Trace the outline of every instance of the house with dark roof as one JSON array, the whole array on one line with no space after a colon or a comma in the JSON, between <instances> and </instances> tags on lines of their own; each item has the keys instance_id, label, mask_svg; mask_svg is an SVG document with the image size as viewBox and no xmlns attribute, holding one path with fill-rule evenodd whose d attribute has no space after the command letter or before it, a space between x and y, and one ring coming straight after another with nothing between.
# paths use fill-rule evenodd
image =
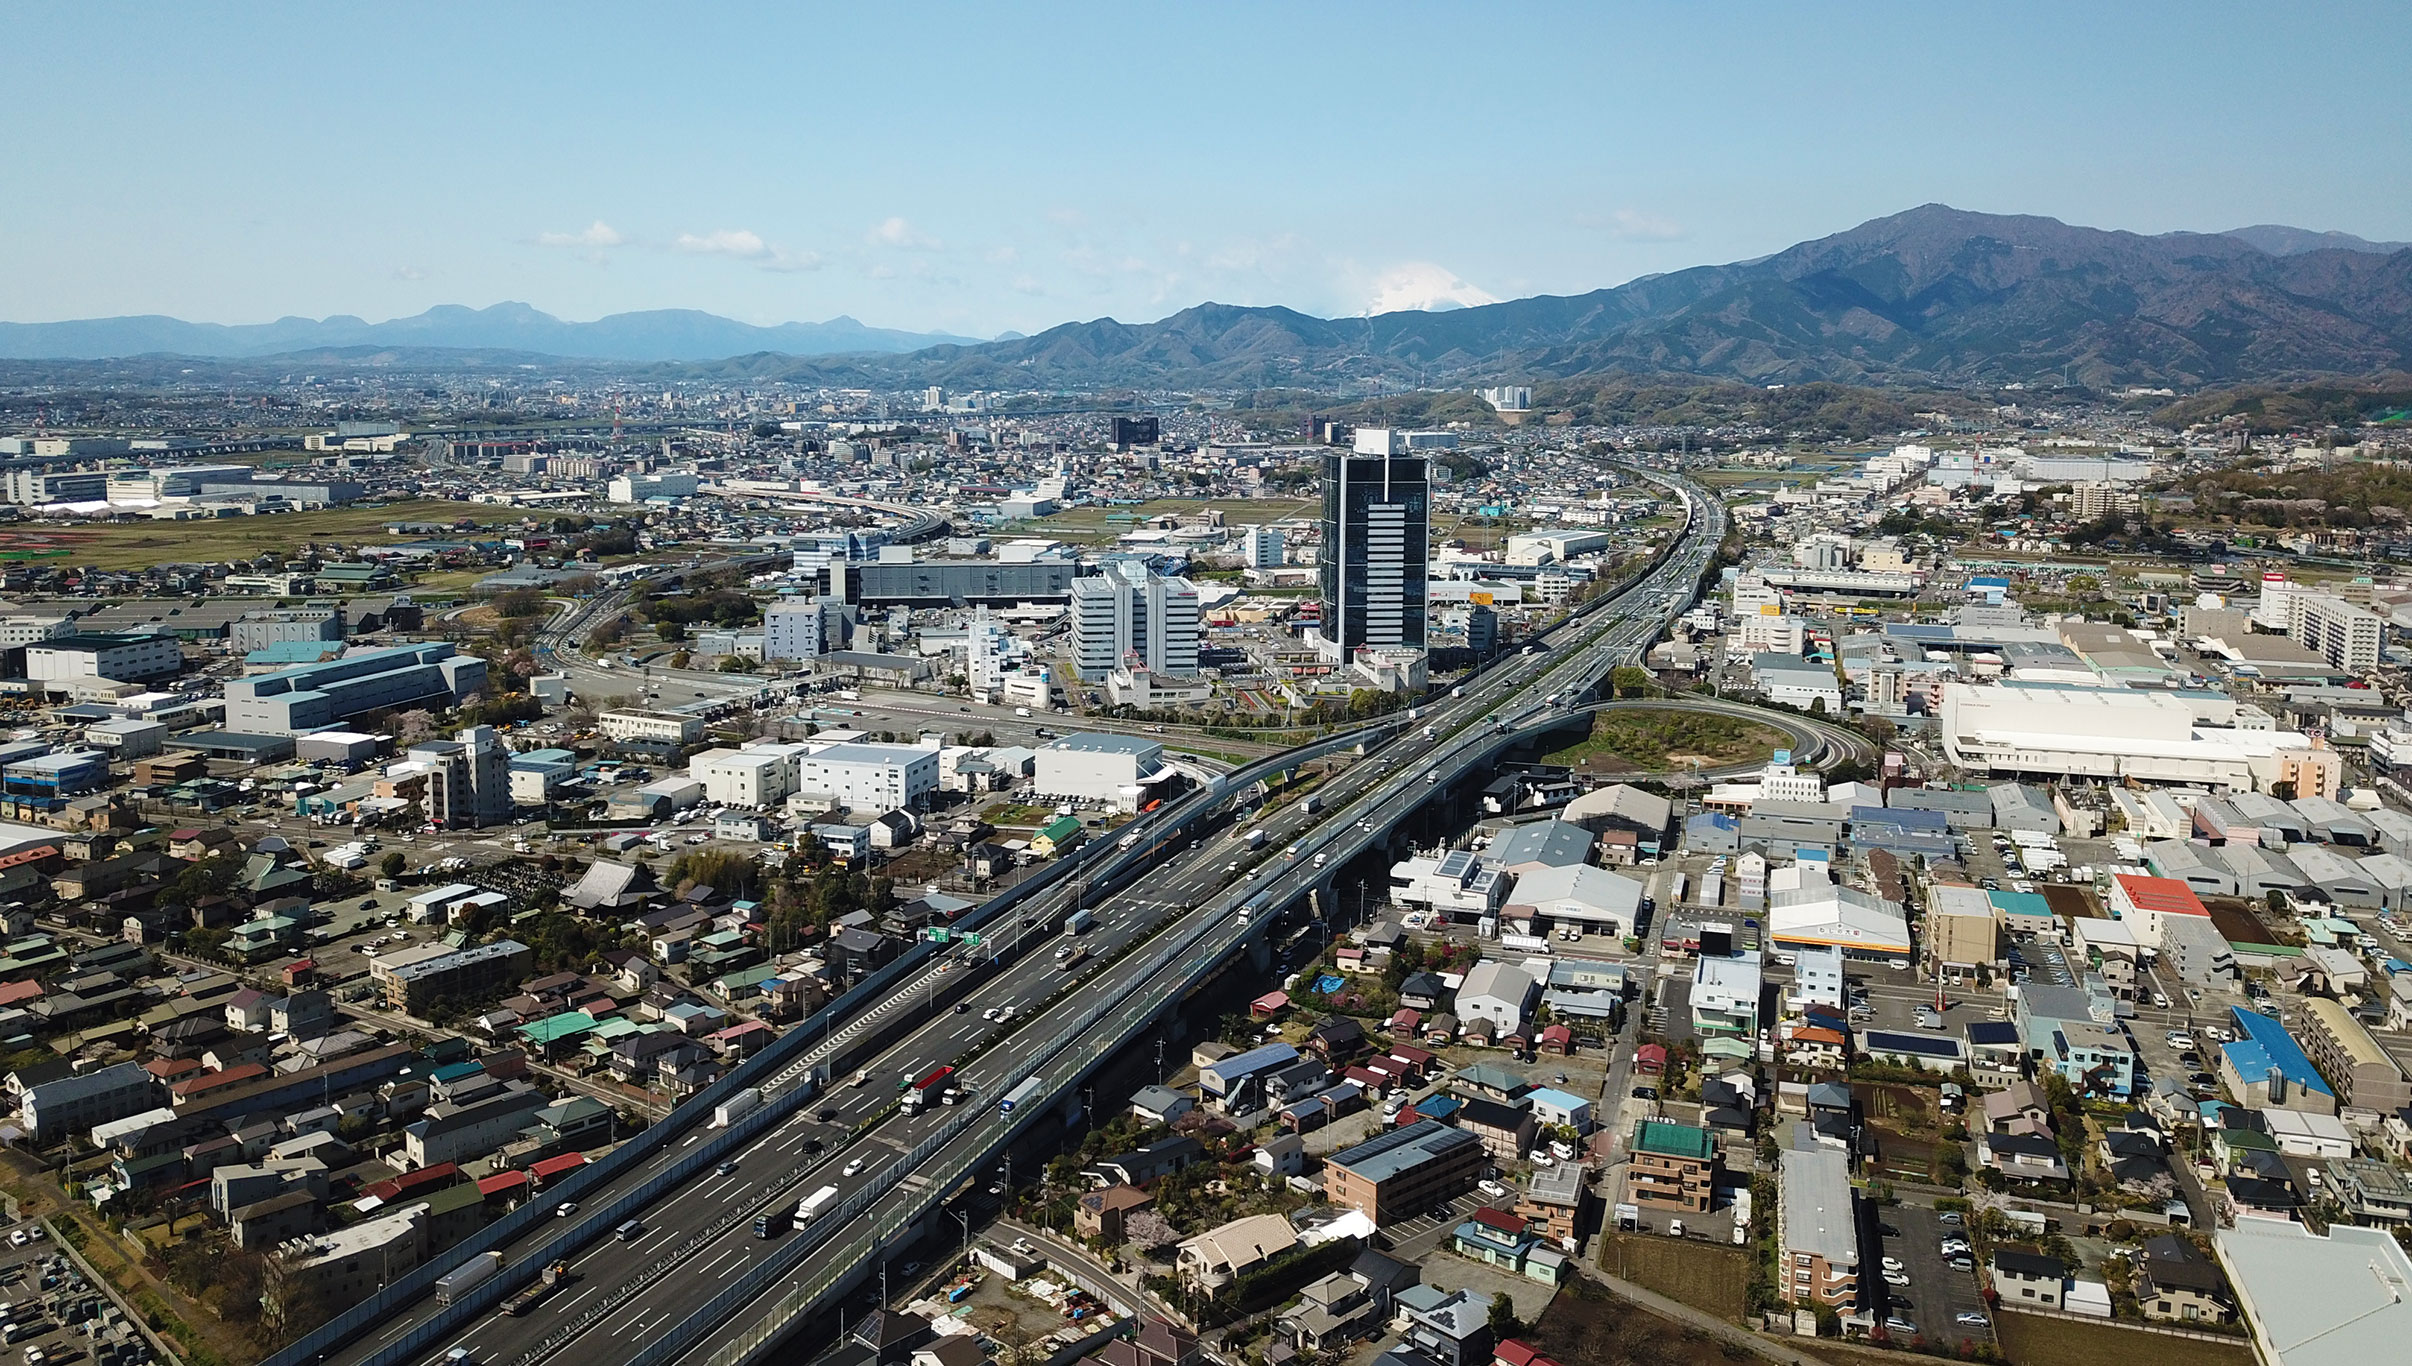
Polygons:
<instances>
[{"instance_id":1,"label":"house with dark roof","mask_svg":"<svg viewBox=\"0 0 2412 1366\"><path fill-rule=\"evenodd\" d=\"M2067 1271L2063 1263L2056 1257L2001 1248L1992 1255L1990 1270L1995 1291L2004 1302L2020 1306L2061 1310Z\"/></svg>"},{"instance_id":2,"label":"house with dark roof","mask_svg":"<svg viewBox=\"0 0 2412 1366\"><path fill-rule=\"evenodd\" d=\"M2135 1290L2140 1311L2148 1319L2171 1322L2224 1324L2233 1321L2236 1313L2235 1295L2219 1265L2181 1235L2167 1234L2147 1240L2136 1271Z\"/></svg>"}]
</instances>

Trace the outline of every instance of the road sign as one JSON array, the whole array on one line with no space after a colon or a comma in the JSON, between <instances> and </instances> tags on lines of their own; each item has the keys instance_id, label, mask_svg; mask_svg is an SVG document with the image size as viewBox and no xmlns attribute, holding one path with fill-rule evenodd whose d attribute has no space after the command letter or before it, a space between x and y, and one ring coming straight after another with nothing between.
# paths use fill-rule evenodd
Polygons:
<instances>
[{"instance_id":1,"label":"road sign","mask_svg":"<svg viewBox=\"0 0 2412 1366\"><path fill-rule=\"evenodd\" d=\"M949 943L953 932L943 928L928 928L923 931L923 936L928 942L939 943Z\"/></svg>"},{"instance_id":2,"label":"road sign","mask_svg":"<svg viewBox=\"0 0 2412 1366\"><path fill-rule=\"evenodd\" d=\"M983 936L976 932L967 932L959 935L960 942L972 947L980 947L983 943Z\"/></svg>"}]
</instances>

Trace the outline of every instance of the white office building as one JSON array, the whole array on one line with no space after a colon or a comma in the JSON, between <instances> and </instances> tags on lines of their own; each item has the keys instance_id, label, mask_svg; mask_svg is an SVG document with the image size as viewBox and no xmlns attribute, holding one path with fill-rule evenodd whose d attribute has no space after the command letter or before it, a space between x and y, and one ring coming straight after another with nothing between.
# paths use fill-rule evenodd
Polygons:
<instances>
[{"instance_id":1,"label":"white office building","mask_svg":"<svg viewBox=\"0 0 2412 1366\"><path fill-rule=\"evenodd\" d=\"M764 614L763 657L771 661L802 661L815 659L828 652L825 607L819 600L801 597L783 597L767 607Z\"/></svg>"},{"instance_id":2,"label":"white office building","mask_svg":"<svg viewBox=\"0 0 2412 1366\"><path fill-rule=\"evenodd\" d=\"M986 606L978 606L967 629L966 652L966 670L968 686L973 696L984 701L993 697L1002 685L1005 672L1014 655L1015 640L1007 630L992 619Z\"/></svg>"},{"instance_id":3,"label":"white office building","mask_svg":"<svg viewBox=\"0 0 2412 1366\"><path fill-rule=\"evenodd\" d=\"M760 744L735 750L715 749L694 757L688 775L704 784L704 799L712 804L760 809L778 805L797 789L799 759L809 746L797 744Z\"/></svg>"},{"instance_id":4,"label":"white office building","mask_svg":"<svg viewBox=\"0 0 2412 1366\"><path fill-rule=\"evenodd\" d=\"M672 471L623 475L614 478L608 483L607 492L610 501L619 504L640 504L653 499L683 498L694 495L700 489L701 479L696 473Z\"/></svg>"},{"instance_id":5,"label":"white office building","mask_svg":"<svg viewBox=\"0 0 2412 1366\"><path fill-rule=\"evenodd\" d=\"M1248 568L1268 568L1281 567L1287 563L1285 538L1282 529L1272 526L1256 526L1248 529L1244 538L1244 547Z\"/></svg>"},{"instance_id":6,"label":"white office building","mask_svg":"<svg viewBox=\"0 0 2412 1366\"><path fill-rule=\"evenodd\" d=\"M797 758L793 791L807 798L826 798L849 809L879 813L921 807L938 787L941 763L938 749L896 744L838 743L811 749Z\"/></svg>"},{"instance_id":7,"label":"white office building","mask_svg":"<svg viewBox=\"0 0 2412 1366\"><path fill-rule=\"evenodd\" d=\"M27 646L26 675L29 680L59 689L76 683L103 680L130 682L174 676L182 666L180 644L173 635L89 634L57 635Z\"/></svg>"},{"instance_id":8,"label":"white office building","mask_svg":"<svg viewBox=\"0 0 2412 1366\"><path fill-rule=\"evenodd\" d=\"M1109 562L1102 574L1072 580L1071 596L1076 664L1083 681L1101 681L1117 667L1137 664L1159 674L1194 675L1198 668L1201 616L1198 589L1186 578L1161 576L1134 561Z\"/></svg>"},{"instance_id":9,"label":"white office building","mask_svg":"<svg viewBox=\"0 0 2412 1366\"><path fill-rule=\"evenodd\" d=\"M597 717L597 728L607 739L670 745L682 745L701 740L705 723L700 717L676 713L634 710L600 712Z\"/></svg>"}]
</instances>

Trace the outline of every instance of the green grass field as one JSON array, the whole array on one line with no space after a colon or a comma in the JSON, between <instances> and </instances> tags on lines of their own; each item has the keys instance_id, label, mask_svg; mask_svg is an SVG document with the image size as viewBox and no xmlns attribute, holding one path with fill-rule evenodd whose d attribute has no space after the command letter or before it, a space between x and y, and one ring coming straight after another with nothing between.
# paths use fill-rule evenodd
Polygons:
<instances>
[{"instance_id":1,"label":"green grass field","mask_svg":"<svg viewBox=\"0 0 2412 1366\"><path fill-rule=\"evenodd\" d=\"M420 538L386 534L385 526L398 522L448 524L464 516L486 523L517 522L515 511L490 505L427 499L379 505L194 521L150 521L79 526L26 526L0 531L0 551L36 552L33 562L87 565L105 569L136 569L164 563L223 561L251 557L268 550L289 551L309 540L384 543ZM64 554L40 558L39 551L64 550Z\"/></svg>"},{"instance_id":2,"label":"green grass field","mask_svg":"<svg viewBox=\"0 0 2412 1366\"><path fill-rule=\"evenodd\" d=\"M1665 771L1695 760L1708 767L1766 757L1789 742L1784 733L1774 727L1724 715L1645 709L1596 713L1589 736L1543 756L1543 762L1593 768Z\"/></svg>"}]
</instances>

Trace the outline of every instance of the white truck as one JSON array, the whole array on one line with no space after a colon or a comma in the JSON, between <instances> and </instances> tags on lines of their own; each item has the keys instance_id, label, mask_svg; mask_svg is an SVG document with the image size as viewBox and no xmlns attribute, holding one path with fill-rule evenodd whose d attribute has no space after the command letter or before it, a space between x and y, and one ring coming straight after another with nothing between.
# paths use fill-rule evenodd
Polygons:
<instances>
[{"instance_id":1,"label":"white truck","mask_svg":"<svg viewBox=\"0 0 2412 1366\"><path fill-rule=\"evenodd\" d=\"M715 1108L712 1128L725 1128L759 1107L763 1098L757 1088L745 1088L735 1093Z\"/></svg>"},{"instance_id":2,"label":"white truck","mask_svg":"<svg viewBox=\"0 0 2412 1366\"><path fill-rule=\"evenodd\" d=\"M814 1218L827 1209L836 1199L839 1190L833 1185L826 1185L800 1200L794 1216L794 1227L799 1230L806 1228Z\"/></svg>"}]
</instances>

